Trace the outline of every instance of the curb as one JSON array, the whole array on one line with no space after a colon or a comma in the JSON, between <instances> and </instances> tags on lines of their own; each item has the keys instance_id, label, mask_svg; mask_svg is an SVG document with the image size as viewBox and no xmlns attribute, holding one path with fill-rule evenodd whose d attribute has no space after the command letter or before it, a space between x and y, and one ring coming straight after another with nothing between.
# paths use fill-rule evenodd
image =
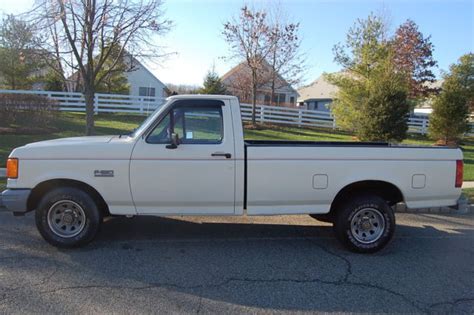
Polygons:
<instances>
[{"instance_id":1,"label":"curb","mask_svg":"<svg viewBox=\"0 0 474 315\"><path fill-rule=\"evenodd\" d=\"M462 189L473 188L474 188L474 181L464 181L462 187Z\"/></svg>"},{"instance_id":2,"label":"curb","mask_svg":"<svg viewBox=\"0 0 474 315\"><path fill-rule=\"evenodd\" d=\"M441 207L423 208L413 209L407 208L404 203L400 203L395 206L395 212L402 213L422 213L445 214L453 214L464 215L474 213L474 204L469 204L469 200L463 195L461 195L456 206L454 207Z\"/></svg>"}]
</instances>

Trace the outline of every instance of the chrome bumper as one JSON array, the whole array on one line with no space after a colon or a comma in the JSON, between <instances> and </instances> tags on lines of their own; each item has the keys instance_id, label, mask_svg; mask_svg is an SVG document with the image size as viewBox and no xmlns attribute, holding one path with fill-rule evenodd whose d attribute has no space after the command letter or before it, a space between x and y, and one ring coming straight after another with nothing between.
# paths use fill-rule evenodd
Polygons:
<instances>
[{"instance_id":1,"label":"chrome bumper","mask_svg":"<svg viewBox=\"0 0 474 315\"><path fill-rule=\"evenodd\" d=\"M6 211L13 212L14 215L21 215L27 212L27 201L29 196L31 192L31 189L7 189L0 194L0 211Z\"/></svg>"}]
</instances>

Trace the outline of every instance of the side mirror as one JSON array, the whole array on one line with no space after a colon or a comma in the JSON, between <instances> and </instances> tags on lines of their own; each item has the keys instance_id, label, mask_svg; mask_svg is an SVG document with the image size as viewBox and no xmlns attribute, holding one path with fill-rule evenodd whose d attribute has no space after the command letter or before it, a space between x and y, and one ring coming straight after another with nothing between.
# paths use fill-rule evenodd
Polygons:
<instances>
[{"instance_id":1,"label":"side mirror","mask_svg":"<svg viewBox=\"0 0 474 315\"><path fill-rule=\"evenodd\" d=\"M179 138L178 134L174 133L172 133L171 136L171 143L167 145L166 146L167 149L176 149L178 147L179 143Z\"/></svg>"}]
</instances>

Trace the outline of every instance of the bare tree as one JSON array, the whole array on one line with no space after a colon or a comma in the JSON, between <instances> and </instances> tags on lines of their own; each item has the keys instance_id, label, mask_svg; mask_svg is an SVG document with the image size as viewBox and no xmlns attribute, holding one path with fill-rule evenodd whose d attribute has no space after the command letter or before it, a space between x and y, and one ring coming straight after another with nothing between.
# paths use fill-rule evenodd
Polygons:
<instances>
[{"instance_id":1,"label":"bare tree","mask_svg":"<svg viewBox=\"0 0 474 315\"><path fill-rule=\"evenodd\" d=\"M264 67L264 63L270 52L272 51L275 33L273 34L272 29L269 25L267 14L264 10L252 10L245 6L241 9L240 15L228 22L224 23L224 29L222 33L226 41L229 45L232 53L231 58L236 58L243 59L250 70L251 75L252 95L252 124L256 124L256 105L258 85L258 79L259 73Z\"/></svg>"},{"instance_id":2,"label":"bare tree","mask_svg":"<svg viewBox=\"0 0 474 315\"><path fill-rule=\"evenodd\" d=\"M271 96L270 102L273 103L275 98L275 90L279 89L287 85L298 85L302 81L305 69L305 57L301 50L301 40L299 36L299 23L288 22L288 20L279 7L273 12L271 25L273 37L272 49L267 58L272 71L270 80Z\"/></svg>"},{"instance_id":3,"label":"bare tree","mask_svg":"<svg viewBox=\"0 0 474 315\"><path fill-rule=\"evenodd\" d=\"M81 81L86 104L86 135L92 135L94 130L94 99L96 89L105 78L119 65L125 54L132 56L145 58L159 56L157 46L152 43L152 36L162 34L170 28L171 22L163 17L161 0L145 0L141 1L127 0L40 0L35 8L30 14L41 35L37 43L44 51L53 52L58 61L57 66L52 68L65 77L66 66L78 74L74 78ZM108 61L108 69L104 72L104 64ZM115 52L117 47L120 47L119 53Z\"/></svg>"}]
</instances>

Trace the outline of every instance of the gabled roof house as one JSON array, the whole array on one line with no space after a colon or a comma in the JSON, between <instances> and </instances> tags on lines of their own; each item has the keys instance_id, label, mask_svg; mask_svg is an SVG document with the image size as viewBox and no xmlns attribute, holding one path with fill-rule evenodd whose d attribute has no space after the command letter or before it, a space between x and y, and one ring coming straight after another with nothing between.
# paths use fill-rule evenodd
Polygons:
<instances>
[{"instance_id":1,"label":"gabled roof house","mask_svg":"<svg viewBox=\"0 0 474 315\"><path fill-rule=\"evenodd\" d=\"M298 99L298 106L305 106L307 109L323 111L330 111L329 107L336 94L337 94L338 88L334 85L330 83L325 79L324 75L322 75L310 84L299 89L298 92L301 95Z\"/></svg>"},{"instance_id":2,"label":"gabled roof house","mask_svg":"<svg viewBox=\"0 0 474 315\"><path fill-rule=\"evenodd\" d=\"M285 80L279 75L277 77L273 102L271 99L271 81L270 77L271 69L269 64L264 62L263 68L259 73L258 81L259 85L257 95L257 104L284 106L295 106L298 96L298 92ZM246 102L250 103L252 98L251 70L243 61L222 76L221 80L231 94L238 97L241 102L246 103Z\"/></svg>"},{"instance_id":3,"label":"gabled roof house","mask_svg":"<svg viewBox=\"0 0 474 315\"><path fill-rule=\"evenodd\" d=\"M125 73L128 83L130 87L129 91L129 95L134 96L163 97L163 98L169 96L170 92L166 85L162 82L142 63L134 57L128 54L124 56L124 61L128 69ZM77 78L78 72L76 72L68 78L68 90L73 91L78 91L78 82Z\"/></svg>"}]
</instances>

